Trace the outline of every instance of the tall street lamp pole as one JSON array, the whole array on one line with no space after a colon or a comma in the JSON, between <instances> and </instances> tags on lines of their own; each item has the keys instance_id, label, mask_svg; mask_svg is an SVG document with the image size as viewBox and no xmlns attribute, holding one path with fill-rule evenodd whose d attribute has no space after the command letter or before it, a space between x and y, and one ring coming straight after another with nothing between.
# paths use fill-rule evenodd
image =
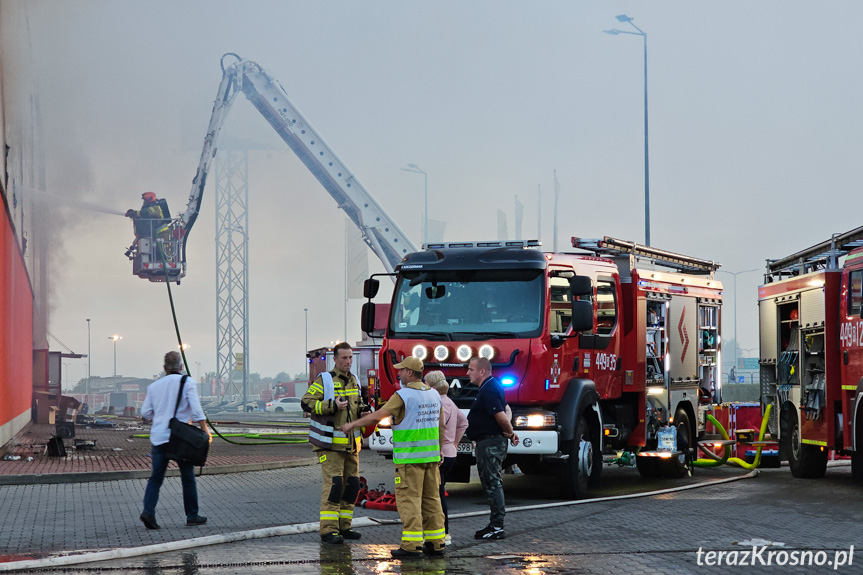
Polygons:
<instances>
[{"instance_id":1,"label":"tall street lamp pole","mask_svg":"<svg viewBox=\"0 0 863 575\"><path fill-rule=\"evenodd\" d=\"M644 156L645 174L644 178L645 194L645 244L650 247L650 220L649 197L649 165L648 142L648 115L647 66L647 34L639 28L633 23L633 19L624 14L616 16L617 20L622 23L627 23L637 30L637 32L613 29L609 30L604 30L604 32L611 35L626 34L640 36L643 38L644 65Z\"/></svg>"},{"instance_id":2,"label":"tall street lamp pole","mask_svg":"<svg viewBox=\"0 0 863 575\"><path fill-rule=\"evenodd\" d=\"M91 352L90 323L91 319L86 319L87 323L88 333L88 356L87 373L87 377L85 387L85 392L84 403L89 404L89 392L91 373L91 367L92 363Z\"/></svg>"},{"instance_id":3,"label":"tall street lamp pole","mask_svg":"<svg viewBox=\"0 0 863 575\"><path fill-rule=\"evenodd\" d=\"M113 349L114 357L114 377L115 379L117 375L116 360L116 344L118 340L122 339L122 336L116 335L117 334L110 336L109 335L108 339L113 340L113 344L114 350Z\"/></svg>"},{"instance_id":4,"label":"tall street lamp pole","mask_svg":"<svg viewBox=\"0 0 863 575\"><path fill-rule=\"evenodd\" d=\"M305 346L304 357L308 352L308 308L304 308L305 320ZM306 380L309 376L308 365L308 357L305 362L306 370Z\"/></svg>"},{"instance_id":5,"label":"tall street lamp pole","mask_svg":"<svg viewBox=\"0 0 863 575\"><path fill-rule=\"evenodd\" d=\"M736 277L741 274L759 271L758 269L750 269L736 272L732 272L723 270L718 270L719 273L724 273L733 276L733 292L734 304L733 308L734 318L734 338L735 342L734 351L734 358L731 364L732 367L736 367L737 361L737 347L739 346L739 342L737 338L737 302L736 281Z\"/></svg>"},{"instance_id":6,"label":"tall street lamp pole","mask_svg":"<svg viewBox=\"0 0 863 575\"><path fill-rule=\"evenodd\" d=\"M428 202L427 173L417 166L416 164L410 163L407 168L401 168L402 170L421 174L424 176L424 209L423 232L423 244L428 244Z\"/></svg>"}]
</instances>

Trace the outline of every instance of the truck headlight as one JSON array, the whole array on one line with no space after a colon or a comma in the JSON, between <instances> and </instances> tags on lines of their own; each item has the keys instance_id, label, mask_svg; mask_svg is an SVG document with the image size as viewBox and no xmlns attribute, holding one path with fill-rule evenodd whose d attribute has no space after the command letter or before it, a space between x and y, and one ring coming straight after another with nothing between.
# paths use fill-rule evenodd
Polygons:
<instances>
[{"instance_id":1,"label":"truck headlight","mask_svg":"<svg viewBox=\"0 0 863 575\"><path fill-rule=\"evenodd\" d=\"M484 344L479 348L478 353L479 357L484 358L489 360L493 359L494 355L494 350L492 346L487 344Z\"/></svg>"},{"instance_id":2,"label":"truck headlight","mask_svg":"<svg viewBox=\"0 0 863 575\"><path fill-rule=\"evenodd\" d=\"M457 348L456 355L460 362L465 362L469 361L472 356L472 352L471 348L467 345L462 345Z\"/></svg>"},{"instance_id":3,"label":"truck headlight","mask_svg":"<svg viewBox=\"0 0 863 575\"><path fill-rule=\"evenodd\" d=\"M555 414L549 413L533 413L535 414L519 415L514 418L514 427L519 428L539 428L556 427L556 418Z\"/></svg>"},{"instance_id":4,"label":"truck headlight","mask_svg":"<svg viewBox=\"0 0 863 575\"><path fill-rule=\"evenodd\" d=\"M425 360L428 354L428 351L426 347L421 345L415 345L412 351L413 356L421 361Z\"/></svg>"},{"instance_id":5,"label":"truck headlight","mask_svg":"<svg viewBox=\"0 0 863 575\"><path fill-rule=\"evenodd\" d=\"M449 354L449 351L447 347L443 345L439 345L435 347L433 352L434 358L440 362L446 360Z\"/></svg>"}]
</instances>

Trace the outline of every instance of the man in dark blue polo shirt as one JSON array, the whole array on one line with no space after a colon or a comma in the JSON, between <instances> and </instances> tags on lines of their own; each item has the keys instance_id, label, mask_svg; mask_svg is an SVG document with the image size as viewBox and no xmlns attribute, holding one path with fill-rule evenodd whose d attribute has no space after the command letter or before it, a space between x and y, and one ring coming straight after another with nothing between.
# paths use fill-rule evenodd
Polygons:
<instances>
[{"instance_id":1,"label":"man in dark blue polo shirt","mask_svg":"<svg viewBox=\"0 0 863 575\"><path fill-rule=\"evenodd\" d=\"M505 503L501 475L502 463L506 456L509 442L516 446L519 441L506 414L506 404L502 385L492 374L490 361L485 358L474 357L470 360L467 373L471 383L481 387L468 414L468 438L476 442L476 452L478 472L491 509L490 524L475 533L475 539L501 539L505 537L504 525Z\"/></svg>"}]
</instances>

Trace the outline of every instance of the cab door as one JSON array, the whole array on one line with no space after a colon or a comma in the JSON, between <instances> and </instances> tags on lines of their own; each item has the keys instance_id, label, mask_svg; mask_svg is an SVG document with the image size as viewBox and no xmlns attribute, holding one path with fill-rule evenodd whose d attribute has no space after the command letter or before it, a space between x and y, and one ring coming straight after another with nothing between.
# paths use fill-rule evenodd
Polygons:
<instances>
[{"instance_id":1,"label":"cab door","mask_svg":"<svg viewBox=\"0 0 863 575\"><path fill-rule=\"evenodd\" d=\"M582 372L587 373L594 382L601 399L619 397L622 390L622 376L620 356L620 344L622 328L621 307L622 297L619 276L615 275L598 275L594 281L594 327L591 333L582 333L579 337L579 347L582 355L581 360Z\"/></svg>"},{"instance_id":2,"label":"cab door","mask_svg":"<svg viewBox=\"0 0 863 575\"><path fill-rule=\"evenodd\" d=\"M860 315L863 308L863 261L843 270L842 286L840 291L839 336L841 381L843 412L848 415L844 418L844 435L846 447L853 447L854 417L858 402L857 397L863 382L863 320ZM858 415L857 426L863 425ZM858 445L857 449L863 448Z\"/></svg>"}]
</instances>

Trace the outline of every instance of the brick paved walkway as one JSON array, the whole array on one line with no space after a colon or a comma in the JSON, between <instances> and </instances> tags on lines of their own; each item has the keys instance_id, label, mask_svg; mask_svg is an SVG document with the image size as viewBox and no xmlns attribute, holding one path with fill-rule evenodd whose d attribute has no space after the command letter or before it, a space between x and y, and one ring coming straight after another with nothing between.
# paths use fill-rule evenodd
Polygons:
<instances>
[{"instance_id":1,"label":"brick paved walkway","mask_svg":"<svg viewBox=\"0 0 863 575\"><path fill-rule=\"evenodd\" d=\"M95 441L93 450L75 450L73 438L64 440L67 450L67 457L54 457L47 455L46 443L55 432L54 425L31 425L12 441L9 455L20 456L18 461L0 460L0 484L17 483L16 476L27 476L29 482L33 482L32 476L87 473L126 472L146 472L150 470L150 444L148 438L132 436L149 433L149 427L141 424L139 419L118 418L110 420L118 425L116 429L97 428L80 425L75 425L75 439ZM309 443L269 445L236 445L215 437L204 473L218 472L222 468L242 470L244 466L255 466L259 469L278 467L288 463L311 463ZM246 430L253 431L267 426L251 426L247 424L222 424L217 421L215 425L221 432ZM240 442L251 442L251 439L235 439ZM102 480L98 477L92 476L87 480ZM52 481L50 477L45 477L42 482ZM102 478L114 478L109 474Z\"/></svg>"}]
</instances>

